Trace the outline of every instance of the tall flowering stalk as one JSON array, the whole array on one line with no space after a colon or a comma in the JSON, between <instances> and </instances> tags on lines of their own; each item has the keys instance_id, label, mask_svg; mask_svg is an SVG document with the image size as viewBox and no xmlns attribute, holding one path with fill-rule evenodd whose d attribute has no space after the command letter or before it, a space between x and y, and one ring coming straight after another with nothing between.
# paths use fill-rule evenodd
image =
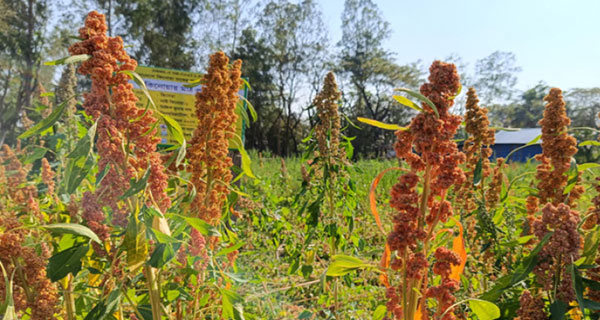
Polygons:
<instances>
[{"instance_id":1,"label":"tall flowering stalk","mask_svg":"<svg viewBox=\"0 0 600 320\"><path fill-rule=\"evenodd\" d=\"M419 309L423 320L431 316L424 299L431 298L438 300L438 307L434 315L434 319L455 319L454 315L449 311L442 317L445 308L456 302L453 294L459 287L458 278L450 271L461 263L461 258L455 253L443 247L436 248L434 255L435 261L433 268L434 274L441 276L441 284L429 287L429 259L428 254L436 226L441 222L446 222L453 212L450 202L446 199L449 187L462 185L465 180L464 172L458 166L465 161L465 155L459 151L453 138L461 122L461 116L449 114L449 109L454 103L453 98L461 87L455 65L436 61L430 67L429 82L421 85L420 92L432 102L437 110L433 110L429 104L423 103L423 111L412 120L407 130L396 131L397 140L394 147L398 158L406 162L412 170L402 175L391 191L390 206L397 211L393 218L393 229L387 239L387 246L392 254L391 269L401 272L402 282L396 286L388 286L388 309L398 319L415 319ZM417 187L421 183L422 191L418 192Z\"/></svg>"},{"instance_id":2,"label":"tall flowering stalk","mask_svg":"<svg viewBox=\"0 0 600 320\"><path fill-rule=\"evenodd\" d=\"M77 84L76 69L73 64L68 64L64 66L58 85L55 89L55 102L57 106L63 103L67 104L65 108L67 118L65 122L63 130L67 137L66 141L65 141L68 146L67 150L71 150L74 143L73 141L77 138L77 121L75 117L76 110L75 89Z\"/></svg>"},{"instance_id":3,"label":"tall flowering stalk","mask_svg":"<svg viewBox=\"0 0 600 320\"><path fill-rule=\"evenodd\" d=\"M465 183L458 189L456 198L463 208L466 213L471 212L475 207L474 199L475 195L474 176L479 163L481 167L480 180L481 182L491 174L489 157L493 154L490 145L495 144L495 131L489 128L490 123L487 116L488 110L479 106L479 100L474 88L469 88L467 93L465 123L465 127L468 137L464 142L463 151L466 157ZM485 183L479 183L478 187L481 194L481 197L485 199Z\"/></svg>"},{"instance_id":4,"label":"tall flowering stalk","mask_svg":"<svg viewBox=\"0 0 600 320\"><path fill-rule=\"evenodd\" d=\"M464 141L463 150L466 156L465 173L466 180L458 189L455 194L455 203L461 210L461 216L465 217L468 230L468 240L472 249L471 254L475 263L471 265L474 271L484 269L484 273L476 272L472 274L484 274L481 280L483 290L487 290L488 277L493 274L494 250L480 250L485 245L496 249L496 230L491 221L493 214L489 212L494 209L499 201L503 177L503 159L499 158L495 167L492 169L489 158L492 154L491 145L495 144L495 131L489 127L490 123L487 115L488 109L479 106L479 101L475 88L469 88L467 93L465 123L465 130L469 137Z\"/></svg>"},{"instance_id":5,"label":"tall flowering stalk","mask_svg":"<svg viewBox=\"0 0 600 320\"><path fill-rule=\"evenodd\" d=\"M97 140L96 145L99 157L98 169L101 173L108 167L106 174L94 193L88 191L83 198L83 217L89 227L105 240L108 236L108 229L102 209L105 206L111 208L113 224L123 227L127 224L129 213L133 211L121 198L130 185L131 178L140 179L146 170L150 170L148 184L150 189L148 203L153 204L163 211L170 207L170 199L166 195L167 178L160 156L155 150L160 139L156 137L156 121L151 110L144 110L136 107L137 100L127 73L135 70L137 62L129 57L123 47L123 40L119 37L110 37L106 35L107 28L104 15L94 11L89 13L85 21L85 26L79 30L79 35L82 40L72 45L69 50L72 55L88 54L90 58L82 63L78 70L80 74L90 76L92 81L90 92L84 94L84 109L97 123Z\"/></svg>"},{"instance_id":6,"label":"tall flowering stalk","mask_svg":"<svg viewBox=\"0 0 600 320\"><path fill-rule=\"evenodd\" d=\"M318 156L322 158L329 166L346 161L344 150L340 148L341 123L338 108L341 97L341 93L338 89L334 73L330 71L325 77L322 90L318 93L313 102L317 110L317 114L320 122L315 126L315 135L317 139L319 152Z\"/></svg>"},{"instance_id":7,"label":"tall flowering stalk","mask_svg":"<svg viewBox=\"0 0 600 320\"><path fill-rule=\"evenodd\" d=\"M571 167L572 156L577 152L575 137L568 135L567 131L570 120L567 116L561 90L553 87L544 99L547 103L545 107L543 119L539 122L542 127L542 145L543 153L535 157L541 162L538 166L536 175L538 196L529 196L527 202L529 215L528 219L534 235L540 241L551 233L550 237L539 252L538 261L533 271L537 285L544 291L551 300L558 300L568 303L575 300L572 277L567 267L580 258L581 237L577 230L581 219L577 211L572 210L575 202L584 191L582 186L576 185L569 193L565 192L568 180L568 172ZM530 303L522 303L531 299L522 296L520 313L532 308ZM543 205L541 216L534 216L540 204Z\"/></svg>"},{"instance_id":8,"label":"tall flowering stalk","mask_svg":"<svg viewBox=\"0 0 600 320\"><path fill-rule=\"evenodd\" d=\"M552 88L549 93L544 99L547 103L544 110L543 118L539 123L542 128L542 153L535 157L540 163L537 167L536 177L537 181L538 196L530 196L527 200L527 206L530 217L536 212L540 205L551 203L555 206L566 201L572 207L585 189L581 186L577 185L566 195L564 191L569 178L567 174L571 166L572 157L577 153L577 142L575 138L567 133L568 127L571 122L566 113L565 103L560 89L556 88Z\"/></svg>"},{"instance_id":9,"label":"tall flowering stalk","mask_svg":"<svg viewBox=\"0 0 600 320\"><path fill-rule=\"evenodd\" d=\"M232 178L230 169L233 164L232 159L228 156L229 148L229 140L235 136L237 116L235 112L239 89L242 85L241 74L241 60L237 60L229 67L229 59L222 51L211 55L207 73L203 78L202 90L196 94L196 115L198 119L198 125L191 140L187 155L189 160L188 170L191 174L191 183L196 189L197 194L192 204L192 208L194 215L214 225L220 218L224 203L229 193L229 184Z\"/></svg>"},{"instance_id":10,"label":"tall flowering stalk","mask_svg":"<svg viewBox=\"0 0 600 320\"><path fill-rule=\"evenodd\" d=\"M84 194L82 200L82 216L88 226L104 241L109 239L110 228L105 222L105 208L109 208L112 215L112 225L126 227L132 214L135 225L128 229L123 244L127 253L128 265L136 270L146 258L139 254L147 251L143 229L136 220L140 207L147 205L164 212L170 207L171 202L165 191L167 186L167 175L160 155L156 149L160 139L156 136L157 121L152 110L139 109L136 105L137 99L133 91L133 85L128 82L138 63L125 52L122 39L118 37L108 37L105 16L93 10L86 18L84 27L79 29L80 41L73 44L69 49L70 55L86 55L90 58L80 64L78 72L91 78L91 91L84 94L83 110L97 123L96 149L99 157L97 169L105 175L93 193L89 191ZM156 270L145 264L144 270L152 311L153 319L160 319L163 312L160 300ZM105 245L107 255L111 262L112 272L121 274L120 258ZM132 180L141 181L146 180L146 185L135 194L124 197ZM99 254L104 250L94 243L94 247Z\"/></svg>"},{"instance_id":11,"label":"tall flowering stalk","mask_svg":"<svg viewBox=\"0 0 600 320\"><path fill-rule=\"evenodd\" d=\"M320 186L325 194L327 210L327 219L334 223L340 220L336 213L336 198L337 194L336 183L339 174L343 174L344 170L339 169L347 163L345 151L340 146L341 124L340 116L338 110L341 97L341 93L338 89L334 73L330 71L325 77L322 89L313 100L313 104L316 108L319 121L315 128L315 133L318 149L315 164L316 175L319 176ZM337 235L330 237L329 252L331 256L336 255L338 246ZM339 286L338 279L334 279L334 302L335 312L339 310L338 301L338 294Z\"/></svg>"},{"instance_id":12,"label":"tall flowering stalk","mask_svg":"<svg viewBox=\"0 0 600 320\"><path fill-rule=\"evenodd\" d=\"M216 52L210 56L208 69L202 80L202 90L196 94L196 115L198 119L198 124L195 130L187 152L188 164L187 170L191 173L190 182L196 191L196 195L192 201L191 208L191 216L202 219L214 226L218 224L229 194L232 177L231 169L233 162L228 154L230 138L239 138L235 135L237 116L235 111L238 100L238 92L242 85L241 74L241 60L236 60L231 66L227 56L222 52ZM215 292L207 292L206 279L203 272L210 263L210 259L208 249L213 248L218 238L206 239L198 230L192 228L190 242L187 249L192 255L201 258L195 261L194 268L199 271L199 276L189 286L196 298L188 303L188 313L195 318L204 311L199 310L199 300L202 295L209 294L213 299L217 299ZM227 256L229 262L221 264L220 268L225 269L234 262L237 251ZM185 265L187 259L182 254L178 259Z\"/></svg>"}]
</instances>

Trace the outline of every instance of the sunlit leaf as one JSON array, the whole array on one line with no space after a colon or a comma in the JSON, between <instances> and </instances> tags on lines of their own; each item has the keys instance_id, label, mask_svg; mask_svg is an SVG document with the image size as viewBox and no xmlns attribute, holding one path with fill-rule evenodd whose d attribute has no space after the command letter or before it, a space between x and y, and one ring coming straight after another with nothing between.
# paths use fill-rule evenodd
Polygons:
<instances>
[{"instance_id":1,"label":"sunlit leaf","mask_svg":"<svg viewBox=\"0 0 600 320\"><path fill-rule=\"evenodd\" d=\"M130 182L130 188L127 190L125 192L121 197L121 199L125 199L134 195L142 191L146 188L150 174L151 174L151 169L152 168L148 167L143 176L138 180L136 180L132 178Z\"/></svg>"},{"instance_id":2,"label":"sunlit leaf","mask_svg":"<svg viewBox=\"0 0 600 320\"><path fill-rule=\"evenodd\" d=\"M131 78L141 89L148 100L153 107L154 110L158 110L148 90L144 80L143 79L139 74L134 71L128 70L123 70L118 72L121 73L125 74Z\"/></svg>"},{"instance_id":3,"label":"sunlit leaf","mask_svg":"<svg viewBox=\"0 0 600 320\"><path fill-rule=\"evenodd\" d=\"M11 274L10 279L1 261L0 262L0 266L3 275L5 292L4 293L5 297L4 301L0 306L0 315L2 315L1 319L6 320L18 320L18 318L15 310L13 292L13 279L16 269L13 269L13 273Z\"/></svg>"},{"instance_id":4,"label":"sunlit leaf","mask_svg":"<svg viewBox=\"0 0 600 320\"><path fill-rule=\"evenodd\" d=\"M58 120L62 114L66 107L69 100L66 101L57 106L49 116L44 118L39 122L25 132L18 136L18 139L25 139L32 136L40 134L46 130L54 125Z\"/></svg>"},{"instance_id":5,"label":"sunlit leaf","mask_svg":"<svg viewBox=\"0 0 600 320\"><path fill-rule=\"evenodd\" d=\"M218 288L221 294L222 306L222 318L227 319L244 320L243 303L243 298L238 294L232 291L222 288Z\"/></svg>"},{"instance_id":6,"label":"sunlit leaf","mask_svg":"<svg viewBox=\"0 0 600 320\"><path fill-rule=\"evenodd\" d=\"M387 312L387 307L384 305L379 305L374 311L372 319L375 320L382 320L385 316Z\"/></svg>"},{"instance_id":7,"label":"sunlit leaf","mask_svg":"<svg viewBox=\"0 0 600 320\"><path fill-rule=\"evenodd\" d=\"M388 243L386 242L383 255L380 262L380 266L383 270L382 269L383 272L379 275L379 279L382 284L387 288L391 287L390 286L390 285L386 270L390 267L391 257L391 251Z\"/></svg>"},{"instance_id":8,"label":"sunlit leaf","mask_svg":"<svg viewBox=\"0 0 600 320\"><path fill-rule=\"evenodd\" d=\"M68 64L72 64L81 62L89 60L91 57L91 55L85 54L81 54L79 55L75 55L67 57L52 61L48 61L43 64L49 66Z\"/></svg>"},{"instance_id":9,"label":"sunlit leaf","mask_svg":"<svg viewBox=\"0 0 600 320\"><path fill-rule=\"evenodd\" d=\"M457 280L455 281L460 281L460 276L463 272L466 264L467 258L467 254L465 248L465 244L463 234L463 226L459 221L455 220L455 222L459 228L459 235L453 239L453 252L457 254L460 257L461 261L459 265L451 265L451 270L450 279Z\"/></svg>"},{"instance_id":10,"label":"sunlit leaf","mask_svg":"<svg viewBox=\"0 0 600 320\"><path fill-rule=\"evenodd\" d=\"M592 140L587 140L578 144L578 146L600 146L600 141Z\"/></svg>"},{"instance_id":11,"label":"sunlit leaf","mask_svg":"<svg viewBox=\"0 0 600 320\"><path fill-rule=\"evenodd\" d=\"M439 118L439 114L437 108L433 102L423 95L415 91L405 88L396 88L395 91L405 92L411 96L416 98L425 103L433 110L437 118Z\"/></svg>"},{"instance_id":12,"label":"sunlit leaf","mask_svg":"<svg viewBox=\"0 0 600 320\"><path fill-rule=\"evenodd\" d=\"M408 130L408 127L402 127L398 125L394 124L389 124L385 123L375 120L361 117L357 117L357 120L366 124L383 129L388 130L395 130L393 131L402 130Z\"/></svg>"},{"instance_id":13,"label":"sunlit leaf","mask_svg":"<svg viewBox=\"0 0 600 320\"><path fill-rule=\"evenodd\" d=\"M219 231L213 226L203 220L198 218L180 216L183 217L186 221L186 222L199 232L204 235L207 236L213 236L220 237L221 235Z\"/></svg>"},{"instance_id":14,"label":"sunlit leaf","mask_svg":"<svg viewBox=\"0 0 600 320\"><path fill-rule=\"evenodd\" d=\"M343 255L336 255L332 257L332 261L329 266L327 270L327 276L333 276L331 277L342 276L356 270L365 268L369 268L374 267L370 264L366 263L359 259L354 257Z\"/></svg>"},{"instance_id":15,"label":"sunlit leaf","mask_svg":"<svg viewBox=\"0 0 600 320\"><path fill-rule=\"evenodd\" d=\"M232 143L231 147L232 147L239 151L241 156L241 168L245 175L246 175L251 178L256 179L256 177L253 173L251 169L251 159L244 147L241 137L240 137L236 135L233 139L230 140L230 143Z\"/></svg>"},{"instance_id":16,"label":"sunlit leaf","mask_svg":"<svg viewBox=\"0 0 600 320\"><path fill-rule=\"evenodd\" d=\"M127 228L123 242L123 247L127 254L127 264L132 271L142 266L148 256L148 244L145 235L145 226L139 219L137 213L132 213L128 223Z\"/></svg>"},{"instance_id":17,"label":"sunlit leaf","mask_svg":"<svg viewBox=\"0 0 600 320\"><path fill-rule=\"evenodd\" d=\"M407 98L403 96L398 95L394 95L393 98L395 100L401 104L408 107L413 109L419 112L423 112L423 109L419 106Z\"/></svg>"},{"instance_id":18,"label":"sunlit leaf","mask_svg":"<svg viewBox=\"0 0 600 320\"><path fill-rule=\"evenodd\" d=\"M511 158L509 157L518 151L523 149L529 146L537 143L541 138L542 137L541 134L540 134L526 144L517 148L513 149L505 158L505 163L508 163L508 159Z\"/></svg>"},{"instance_id":19,"label":"sunlit leaf","mask_svg":"<svg viewBox=\"0 0 600 320\"><path fill-rule=\"evenodd\" d=\"M476 299L469 299L468 303L470 308L477 316L479 320L492 320L500 318L500 309L493 303L488 301Z\"/></svg>"},{"instance_id":20,"label":"sunlit leaf","mask_svg":"<svg viewBox=\"0 0 600 320\"><path fill-rule=\"evenodd\" d=\"M86 237L98 243L99 244L103 244L99 238L92 230L85 226L79 224L69 223L58 223L54 224L41 226L44 228L54 233L63 234L73 234L73 235Z\"/></svg>"}]
</instances>

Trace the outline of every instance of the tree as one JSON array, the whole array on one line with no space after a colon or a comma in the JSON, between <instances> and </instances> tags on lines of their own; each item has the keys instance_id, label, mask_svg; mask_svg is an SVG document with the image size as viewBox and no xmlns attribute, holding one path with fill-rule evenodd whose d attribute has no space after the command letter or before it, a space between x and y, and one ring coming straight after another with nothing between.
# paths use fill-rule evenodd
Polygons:
<instances>
[{"instance_id":1,"label":"tree","mask_svg":"<svg viewBox=\"0 0 600 320\"><path fill-rule=\"evenodd\" d=\"M194 33L198 35L202 41L198 44L202 48L201 52L212 52L220 50L230 55L235 53L237 47L240 43L242 32L251 27L251 17L255 18L260 3L265 1L259 0L206 0L202 9L199 13L199 23L196 23ZM202 61L205 57L199 57Z\"/></svg>"},{"instance_id":2,"label":"tree","mask_svg":"<svg viewBox=\"0 0 600 320\"><path fill-rule=\"evenodd\" d=\"M203 0L175 0L171 1L153 0L139 1L115 0L114 7L115 14L123 17L124 24L119 31L127 43L134 45L134 56L140 64L188 70L192 68L195 64L194 48L196 47L196 42L192 37L191 33L193 25L192 16Z\"/></svg>"},{"instance_id":3,"label":"tree","mask_svg":"<svg viewBox=\"0 0 600 320\"><path fill-rule=\"evenodd\" d=\"M278 122L274 121L277 117L279 113L274 101L275 88L271 71L272 62L270 59L271 55L270 50L265 44L265 40L259 38L256 30L249 28L243 31L239 41L239 45L233 55L233 59L242 59L242 75L247 79L251 86L251 89L248 94L248 99L255 109L258 116L256 122L252 123L245 133L246 143L246 148L256 149L260 151L264 151L268 149L277 150L277 145L272 143L276 140L268 138L279 135L281 128L277 127Z\"/></svg>"},{"instance_id":4,"label":"tree","mask_svg":"<svg viewBox=\"0 0 600 320\"><path fill-rule=\"evenodd\" d=\"M538 122L541 118L543 114L545 103L542 99L548 94L549 88L545 83L541 82L534 87L524 92L520 95L520 99L507 104L498 104L490 106L490 117L493 124L507 127L520 128L525 128L538 127Z\"/></svg>"},{"instance_id":5,"label":"tree","mask_svg":"<svg viewBox=\"0 0 600 320\"><path fill-rule=\"evenodd\" d=\"M2 84L0 91L0 145L2 145L9 134L15 134L15 130L19 124L19 119L26 110L32 106L32 96L38 84L37 76L40 68L44 39L44 26L47 18L48 8L45 0L4 0L3 5L6 9L2 21L11 27L0 29L0 63L2 67L0 74L0 80Z\"/></svg>"},{"instance_id":6,"label":"tree","mask_svg":"<svg viewBox=\"0 0 600 320\"><path fill-rule=\"evenodd\" d=\"M513 52L508 52L496 51L488 56L477 61L475 67L475 72L473 85L476 89L483 105L485 106L495 103L505 103L511 99L515 93L514 87L517 81L516 73L520 72L521 68L516 65L516 58Z\"/></svg>"},{"instance_id":7,"label":"tree","mask_svg":"<svg viewBox=\"0 0 600 320\"><path fill-rule=\"evenodd\" d=\"M572 132L579 142L598 139L598 133L582 127L592 128L596 128L600 127L600 88L575 88L568 91L565 95L565 100L567 103L567 112L572 121L571 126L573 128L577 127L582 128ZM597 151L598 147L590 146L581 146L576 157L582 162L598 162L600 159L600 152Z\"/></svg>"},{"instance_id":8,"label":"tree","mask_svg":"<svg viewBox=\"0 0 600 320\"><path fill-rule=\"evenodd\" d=\"M352 118L359 116L366 117L380 121L387 121L398 123L405 121L408 114L406 110L398 107L397 103L391 98L393 88L402 86L416 88L420 74L416 64L401 66L395 63L391 53L383 49L383 41L388 38L390 34L389 23L383 20L376 4L371 0L346 0L342 17L343 32L342 39L337 45L340 50L338 59L339 71L342 75L342 79L349 83L349 89L344 94L345 105L344 111L351 114ZM351 129L350 134L357 136L356 146L359 153L376 151L380 153L384 151L384 146L391 145L392 134L385 135L380 129L366 127L361 130Z\"/></svg>"},{"instance_id":9,"label":"tree","mask_svg":"<svg viewBox=\"0 0 600 320\"><path fill-rule=\"evenodd\" d=\"M272 78L275 89L274 98L279 108L277 117L273 120L274 124L282 121L285 129L282 136L277 137L279 140L277 154L287 155L298 152L298 142L305 133L299 131L304 111L298 100L302 90L306 89L303 85L307 79L307 74L314 68L324 68L321 62L314 60L325 50L327 43L326 29L321 17L321 14L313 0L305 0L297 4L284 0L278 0L267 3L258 22L259 34L266 47L270 50L269 59L272 63L269 73Z\"/></svg>"}]
</instances>

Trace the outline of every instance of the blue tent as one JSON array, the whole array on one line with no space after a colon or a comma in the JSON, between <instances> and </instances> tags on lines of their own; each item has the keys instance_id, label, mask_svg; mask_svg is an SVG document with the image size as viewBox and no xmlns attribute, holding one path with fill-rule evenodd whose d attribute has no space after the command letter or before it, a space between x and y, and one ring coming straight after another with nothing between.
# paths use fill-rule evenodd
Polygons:
<instances>
[{"instance_id":1,"label":"blue tent","mask_svg":"<svg viewBox=\"0 0 600 320\"><path fill-rule=\"evenodd\" d=\"M506 157L512 150L525 145L534 140L537 136L541 135L541 128L522 128L517 131L496 131L495 138L495 144L491 146L493 151L492 158L502 157ZM533 157L537 154L542 153L541 143L541 139L535 143L517 151L513 154L509 160L510 161L524 162Z\"/></svg>"}]
</instances>

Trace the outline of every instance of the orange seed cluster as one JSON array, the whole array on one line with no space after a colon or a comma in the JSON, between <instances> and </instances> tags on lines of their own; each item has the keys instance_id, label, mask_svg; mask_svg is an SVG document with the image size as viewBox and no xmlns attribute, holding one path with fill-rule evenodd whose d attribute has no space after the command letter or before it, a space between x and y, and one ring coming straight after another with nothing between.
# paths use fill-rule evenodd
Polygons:
<instances>
[{"instance_id":1,"label":"orange seed cluster","mask_svg":"<svg viewBox=\"0 0 600 320\"><path fill-rule=\"evenodd\" d=\"M235 111L238 98L238 92L242 84L241 78L241 61L237 60L230 67L228 58L222 51L211 55L207 74L203 77L204 83L201 91L196 94L196 113L198 120L198 125L194 132L188 152L189 165L188 169L191 173L191 183L195 186L197 194L193 201L192 208L196 215L210 223L215 224L219 219L223 205L229 192L228 186L232 178L230 170L232 159L228 156L229 148L229 140L235 136L235 128L237 117Z\"/></svg>"},{"instance_id":2,"label":"orange seed cluster","mask_svg":"<svg viewBox=\"0 0 600 320\"><path fill-rule=\"evenodd\" d=\"M466 180L457 192L456 198L465 211L469 212L474 209L473 198L473 177L477 165L481 158L482 180L490 175L490 163L489 158L492 153L490 146L495 143L495 131L489 128L490 123L487 115L488 109L479 107L479 100L474 88L469 88L467 93L465 123L465 127L468 137L464 142L463 151L466 157L466 168L465 172Z\"/></svg>"},{"instance_id":3,"label":"orange seed cluster","mask_svg":"<svg viewBox=\"0 0 600 320\"><path fill-rule=\"evenodd\" d=\"M460 116L450 114L449 109L454 103L453 99L460 86L459 78L455 65L435 61L430 68L429 82L421 85L420 92L435 104L439 118L427 103L423 103L424 111L413 118L408 130L396 132L397 140L394 147L398 158L407 162L413 171L399 177L398 182L391 190L390 206L397 212L393 218L393 230L388 236L387 243L391 251L397 254L392 263L392 268L404 267L407 272L407 280L417 284L424 277L423 292L426 288L428 262L419 249L418 242L427 242L432 235L431 231L438 222L445 222L454 213L446 196L448 189L454 185L464 184L465 176L459 165L465 161L465 155L459 151L453 138L461 122ZM451 305L453 300L452 293L459 287L455 280L448 279L441 288L433 287L430 296L438 299L438 305ZM398 292L407 292L401 283L397 288L388 288L388 309L399 319L404 318L404 311L397 303L403 300ZM448 258L441 250L436 257L441 259L439 264L434 265L442 273L442 266L457 265L461 260L457 257ZM425 194L419 194L416 187L421 181L429 192ZM450 312L445 319L455 319ZM423 171L423 178L416 174Z\"/></svg>"},{"instance_id":4,"label":"orange seed cluster","mask_svg":"<svg viewBox=\"0 0 600 320\"><path fill-rule=\"evenodd\" d=\"M552 88L549 93L544 99L547 103L545 107L543 118L539 123L542 128L542 154L537 155L536 158L540 163L537 168L536 178L538 182L537 188L539 191L538 197L530 196L527 201L528 203L528 211L531 216L538 208L539 204L543 204L550 202L556 206L560 203L564 202L568 196L568 202L572 207L584 190L582 186L576 186L571 190L570 194L564 194L568 178L567 173L571 165L571 159L577 152L577 140L566 132L571 121L566 114L566 109L561 90L557 88Z\"/></svg>"},{"instance_id":5,"label":"orange seed cluster","mask_svg":"<svg viewBox=\"0 0 600 320\"><path fill-rule=\"evenodd\" d=\"M163 211L170 207L170 199L166 195L167 178L160 155L155 151L159 140L156 136L155 120L151 110L144 110L136 107L137 100L127 74L135 70L138 63L125 52L122 39L118 37L108 37L105 16L93 10L87 16L84 27L79 30L79 35L82 40L72 45L69 50L72 55L88 54L90 58L82 63L78 70L80 74L91 76L91 92L84 94L84 108L87 114L97 121L97 146L99 157L98 169L102 173L108 165L108 172L94 194L87 192L82 200L83 216L89 226L100 235L107 236L107 228L103 223L105 218L101 208L108 205L113 213L113 225L126 226L129 212L120 198L129 187L131 178L139 179L147 169L151 171L148 181L150 192L149 204L155 203Z\"/></svg>"}]
</instances>

